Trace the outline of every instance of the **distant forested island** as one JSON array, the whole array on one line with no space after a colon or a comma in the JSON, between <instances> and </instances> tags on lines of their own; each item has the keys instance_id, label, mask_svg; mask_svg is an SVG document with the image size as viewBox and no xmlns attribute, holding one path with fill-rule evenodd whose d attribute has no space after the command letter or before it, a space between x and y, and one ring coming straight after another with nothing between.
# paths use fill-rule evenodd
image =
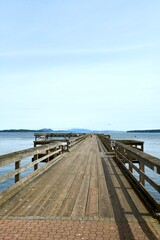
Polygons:
<instances>
[{"instance_id":1,"label":"distant forested island","mask_svg":"<svg viewBox=\"0 0 160 240\"><path fill-rule=\"evenodd\" d=\"M53 130L50 128L44 128L42 129L37 130L31 129L10 129L0 130L0 132L8 132L12 133L13 131L13 133L18 132L27 132L42 133L48 133L61 132L65 132L80 133L105 133L109 134L108 133L116 132L118 131L110 130L92 130L88 129L74 128L66 130Z\"/></svg>"},{"instance_id":2,"label":"distant forested island","mask_svg":"<svg viewBox=\"0 0 160 240\"><path fill-rule=\"evenodd\" d=\"M52 131L54 130L45 128L43 129L35 130L31 129L33 130L29 129L10 129L0 130L0 132L54 132Z\"/></svg>"},{"instance_id":3,"label":"distant forested island","mask_svg":"<svg viewBox=\"0 0 160 240\"><path fill-rule=\"evenodd\" d=\"M160 133L160 129L151 129L149 130L132 130L126 131L131 133L133 132L134 133Z\"/></svg>"}]
</instances>

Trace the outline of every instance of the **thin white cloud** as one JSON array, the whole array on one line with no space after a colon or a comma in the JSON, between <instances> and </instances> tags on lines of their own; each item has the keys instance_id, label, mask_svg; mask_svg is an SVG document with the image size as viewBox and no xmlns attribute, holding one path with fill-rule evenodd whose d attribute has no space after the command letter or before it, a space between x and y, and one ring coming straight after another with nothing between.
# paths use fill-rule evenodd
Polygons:
<instances>
[{"instance_id":1,"label":"thin white cloud","mask_svg":"<svg viewBox=\"0 0 160 240\"><path fill-rule=\"evenodd\" d=\"M147 45L143 44L145 45L131 45L119 47L103 48L97 48L75 49L71 49L65 50L67 49L51 50L38 50L40 49L35 50L9 51L1 52L0 55L2 57L15 57L38 56L49 56L68 55L82 55L103 54L120 52L124 52L128 51L144 49L152 47L156 48L156 44L151 45Z\"/></svg>"}]
</instances>

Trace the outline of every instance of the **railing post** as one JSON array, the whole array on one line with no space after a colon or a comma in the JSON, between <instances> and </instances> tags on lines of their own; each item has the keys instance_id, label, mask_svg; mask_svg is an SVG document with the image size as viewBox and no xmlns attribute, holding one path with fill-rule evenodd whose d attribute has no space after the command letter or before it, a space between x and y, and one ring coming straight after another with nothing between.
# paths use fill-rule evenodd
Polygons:
<instances>
[{"instance_id":1,"label":"railing post","mask_svg":"<svg viewBox=\"0 0 160 240\"><path fill-rule=\"evenodd\" d=\"M141 151L144 151L144 143L141 143Z\"/></svg>"},{"instance_id":2,"label":"railing post","mask_svg":"<svg viewBox=\"0 0 160 240\"><path fill-rule=\"evenodd\" d=\"M128 156L129 164L129 170L132 174L133 173L133 169L131 164L129 163L132 163L132 157L130 156Z\"/></svg>"},{"instance_id":3,"label":"railing post","mask_svg":"<svg viewBox=\"0 0 160 240\"><path fill-rule=\"evenodd\" d=\"M35 164L34 167L34 171L38 169L38 164ZM35 155L34 156L34 161L38 159L38 154L37 154Z\"/></svg>"},{"instance_id":4,"label":"railing post","mask_svg":"<svg viewBox=\"0 0 160 240\"><path fill-rule=\"evenodd\" d=\"M117 144L115 142L115 155L119 160L118 148Z\"/></svg>"},{"instance_id":5,"label":"railing post","mask_svg":"<svg viewBox=\"0 0 160 240\"><path fill-rule=\"evenodd\" d=\"M47 156L50 152L50 150L46 150L46 154ZM46 159L46 163L49 162L49 157Z\"/></svg>"},{"instance_id":6,"label":"railing post","mask_svg":"<svg viewBox=\"0 0 160 240\"><path fill-rule=\"evenodd\" d=\"M63 144L59 147L61 147L62 153L64 153L64 145Z\"/></svg>"},{"instance_id":7,"label":"railing post","mask_svg":"<svg viewBox=\"0 0 160 240\"><path fill-rule=\"evenodd\" d=\"M67 150L69 153L69 140L67 140Z\"/></svg>"},{"instance_id":8,"label":"railing post","mask_svg":"<svg viewBox=\"0 0 160 240\"><path fill-rule=\"evenodd\" d=\"M19 169L20 167L20 161L16 161L18 162L15 162L15 170ZM20 179L20 173L19 173L15 175L15 183L19 181Z\"/></svg>"},{"instance_id":9,"label":"railing post","mask_svg":"<svg viewBox=\"0 0 160 240\"><path fill-rule=\"evenodd\" d=\"M145 172L145 168L143 163L140 162L139 165L139 169L144 173ZM140 182L144 187L145 185L145 181L143 175L140 174Z\"/></svg>"},{"instance_id":10,"label":"railing post","mask_svg":"<svg viewBox=\"0 0 160 240\"><path fill-rule=\"evenodd\" d=\"M59 149L60 150L62 150L57 154L59 155L63 152L62 147L60 144Z\"/></svg>"},{"instance_id":11,"label":"railing post","mask_svg":"<svg viewBox=\"0 0 160 240\"><path fill-rule=\"evenodd\" d=\"M126 161L124 157L123 157L124 155L126 158L126 154L125 149L121 149L122 159L123 164L125 165Z\"/></svg>"}]
</instances>

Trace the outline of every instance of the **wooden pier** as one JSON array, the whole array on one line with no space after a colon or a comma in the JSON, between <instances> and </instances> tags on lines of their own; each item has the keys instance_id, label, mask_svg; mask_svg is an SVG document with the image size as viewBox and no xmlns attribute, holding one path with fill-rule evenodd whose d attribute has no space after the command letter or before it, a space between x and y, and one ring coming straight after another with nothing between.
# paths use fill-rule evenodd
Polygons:
<instances>
[{"instance_id":1,"label":"wooden pier","mask_svg":"<svg viewBox=\"0 0 160 240\"><path fill-rule=\"evenodd\" d=\"M144 163L153 167L159 174L160 164L156 158L149 159L148 155L143 155L142 143L128 142L128 145L123 142L117 142L114 144L108 137L93 135L85 135L76 137L76 142L72 138L72 143L69 149L63 149L60 143L52 143L52 151L48 150L49 144L30 149L30 154L37 156L42 148L47 153L46 158L53 156L43 168L34 167L34 172L25 180L18 180L11 188L4 191L0 194L0 239L7 239L8 234L13 239L93 239L97 240L118 239L145 239L156 240L160 239L159 210L159 203L146 193L144 180L148 180L159 192L159 186L146 176L144 171ZM134 167L139 172L140 178L137 185L135 180L131 176ZM140 163L140 169L134 166L131 156L139 161L143 160L143 167ZM28 152L22 152L18 159L12 154L12 162L19 162L23 154L29 156ZM31 164L36 167L40 160L36 156L34 160ZM127 176L124 166L127 161L130 164L128 169L129 175ZM9 156L0 157L1 167ZM16 177L22 169L14 173ZM15 227L19 224L21 228ZM140 192L142 188L145 192ZM58 144L58 148L57 147L53 144ZM141 150L137 149L140 145ZM43 155L42 160L45 158Z\"/></svg>"}]
</instances>

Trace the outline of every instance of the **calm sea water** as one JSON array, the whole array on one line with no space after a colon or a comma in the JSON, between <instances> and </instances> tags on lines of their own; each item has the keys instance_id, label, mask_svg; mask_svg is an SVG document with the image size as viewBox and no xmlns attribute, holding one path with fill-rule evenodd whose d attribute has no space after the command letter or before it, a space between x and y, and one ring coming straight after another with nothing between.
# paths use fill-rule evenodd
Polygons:
<instances>
[{"instance_id":1,"label":"calm sea water","mask_svg":"<svg viewBox=\"0 0 160 240\"><path fill-rule=\"evenodd\" d=\"M144 141L144 152L145 152L158 158L160 158L160 133L132 133L120 132L110 133L112 139L128 139Z\"/></svg>"},{"instance_id":2,"label":"calm sea water","mask_svg":"<svg viewBox=\"0 0 160 240\"><path fill-rule=\"evenodd\" d=\"M12 152L25 149L28 148L33 147L33 142L35 138L34 137L34 133L30 132L26 133L5 133L1 132L0 135L0 155L6 154Z\"/></svg>"},{"instance_id":3,"label":"calm sea water","mask_svg":"<svg viewBox=\"0 0 160 240\"><path fill-rule=\"evenodd\" d=\"M0 155L1 155L28 148L33 147L34 135L34 133L29 132L31 133L0 133ZM110 133L112 139L131 139L144 141L144 152L145 152L156 157L160 158L160 133L136 133L116 132L112 132L114 133ZM160 183L160 176L152 171L148 169L146 169L146 173L152 177L159 185ZM146 186L152 195L159 201L160 201L160 194L153 189L149 184L146 184ZM0 187L0 191L1 191L12 184L13 184L14 180L12 177L9 181L2 183ZM5 167L7 168L0 169L0 175L3 175L10 171L11 168L14 168L14 165L10 164L12 165ZM22 164L22 165L27 163L25 162L30 162L32 158L26 158ZM31 169L30 169L23 173L22 177L23 177L33 170Z\"/></svg>"},{"instance_id":4,"label":"calm sea water","mask_svg":"<svg viewBox=\"0 0 160 240\"><path fill-rule=\"evenodd\" d=\"M27 133L2 133L1 131L0 136L0 155L1 155L15 151L22 150L26 148L28 148L33 147L34 135L35 134L31 132ZM131 139L144 141L144 150L145 152L154 156L160 158L160 133L135 133L117 132L112 132L114 133L110 133L112 139Z\"/></svg>"}]
</instances>

